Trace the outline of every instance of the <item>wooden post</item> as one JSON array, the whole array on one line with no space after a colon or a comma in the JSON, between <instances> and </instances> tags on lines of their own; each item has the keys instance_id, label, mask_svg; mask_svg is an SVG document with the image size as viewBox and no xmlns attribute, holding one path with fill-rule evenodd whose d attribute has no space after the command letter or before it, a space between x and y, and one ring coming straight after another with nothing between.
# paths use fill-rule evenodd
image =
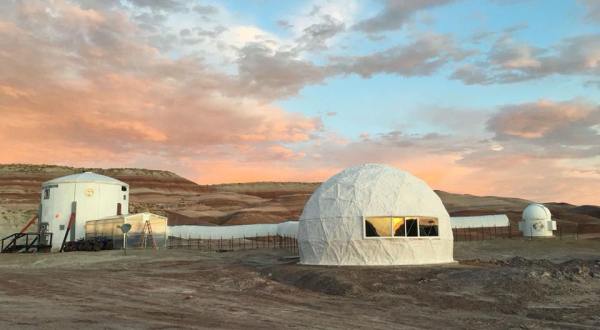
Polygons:
<instances>
[{"instance_id":1,"label":"wooden post","mask_svg":"<svg viewBox=\"0 0 600 330\"><path fill-rule=\"evenodd\" d=\"M531 241L533 237L532 232L533 228L531 226L530 229L530 239Z\"/></svg>"},{"instance_id":2,"label":"wooden post","mask_svg":"<svg viewBox=\"0 0 600 330\"><path fill-rule=\"evenodd\" d=\"M562 240L562 225L558 226L559 235L559 239Z\"/></svg>"}]
</instances>

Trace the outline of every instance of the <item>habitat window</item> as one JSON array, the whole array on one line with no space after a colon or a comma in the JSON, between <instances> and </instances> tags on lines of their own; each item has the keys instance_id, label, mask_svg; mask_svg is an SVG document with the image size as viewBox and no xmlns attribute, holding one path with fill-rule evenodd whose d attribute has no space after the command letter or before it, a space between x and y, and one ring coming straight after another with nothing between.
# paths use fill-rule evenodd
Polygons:
<instances>
[{"instance_id":1,"label":"habitat window","mask_svg":"<svg viewBox=\"0 0 600 330\"><path fill-rule=\"evenodd\" d=\"M47 200L48 199L50 198L50 190L49 188L45 188L43 194L43 199Z\"/></svg>"},{"instance_id":2,"label":"habitat window","mask_svg":"<svg viewBox=\"0 0 600 330\"><path fill-rule=\"evenodd\" d=\"M365 237L392 237L391 217L370 217L365 219Z\"/></svg>"},{"instance_id":3,"label":"habitat window","mask_svg":"<svg viewBox=\"0 0 600 330\"><path fill-rule=\"evenodd\" d=\"M434 237L439 236L438 225L438 219L431 217L421 217L381 216L376 216L372 217L364 217L364 237L386 237L390 238L411 237Z\"/></svg>"},{"instance_id":4,"label":"habitat window","mask_svg":"<svg viewBox=\"0 0 600 330\"><path fill-rule=\"evenodd\" d=\"M427 218L423 217L419 219L419 230L420 236L439 236L438 229L438 220L435 218Z\"/></svg>"},{"instance_id":5,"label":"habitat window","mask_svg":"<svg viewBox=\"0 0 600 330\"><path fill-rule=\"evenodd\" d=\"M409 237L417 237L419 236L418 225L418 218L407 218L405 222L406 232L406 236Z\"/></svg>"},{"instance_id":6,"label":"habitat window","mask_svg":"<svg viewBox=\"0 0 600 330\"><path fill-rule=\"evenodd\" d=\"M123 191L127 191L127 187L126 186L122 186L121 189Z\"/></svg>"}]
</instances>

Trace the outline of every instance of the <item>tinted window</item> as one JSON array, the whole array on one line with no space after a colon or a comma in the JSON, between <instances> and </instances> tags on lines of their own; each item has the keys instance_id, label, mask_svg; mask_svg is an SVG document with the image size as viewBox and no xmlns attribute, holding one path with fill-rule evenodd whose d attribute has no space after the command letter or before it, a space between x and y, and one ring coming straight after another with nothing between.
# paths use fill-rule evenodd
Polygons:
<instances>
[{"instance_id":1,"label":"tinted window","mask_svg":"<svg viewBox=\"0 0 600 330\"><path fill-rule=\"evenodd\" d=\"M391 217L370 217L365 219L365 237L392 237L391 228Z\"/></svg>"},{"instance_id":2,"label":"tinted window","mask_svg":"<svg viewBox=\"0 0 600 330\"><path fill-rule=\"evenodd\" d=\"M406 236L413 237L419 236L418 225L418 219L414 218L409 218L411 219L406 219L406 225L405 223L406 229Z\"/></svg>"},{"instance_id":3,"label":"tinted window","mask_svg":"<svg viewBox=\"0 0 600 330\"><path fill-rule=\"evenodd\" d=\"M438 220L435 218L426 218L424 217L419 219L419 228L420 236L439 236L438 229Z\"/></svg>"}]
</instances>

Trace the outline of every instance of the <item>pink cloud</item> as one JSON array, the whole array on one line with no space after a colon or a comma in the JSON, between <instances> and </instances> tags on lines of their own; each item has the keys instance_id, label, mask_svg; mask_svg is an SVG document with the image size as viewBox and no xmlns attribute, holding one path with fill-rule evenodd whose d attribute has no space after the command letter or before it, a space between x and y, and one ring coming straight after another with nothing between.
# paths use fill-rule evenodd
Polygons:
<instances>
[{"instance_id":1,"label":"pink cloud","mask_svg":"<svg viewBox=\"0 0 600 330\"><path fill-rule=\"evenodd\" d=\"M42 2L15 2L9 13L0 18L0 148L0 163L21 162L113 167L144 167L171 170L202 183L262 181L322 181L347 166L370 162L387 163L409 171L426 180L432 187L456 192L516 196L544 201L555 200L597 204L598 178L584 171L597 168L597 141L598 106L577 100L561 102L543 101L505 106L492 115L485 130L485 118L450 109L428 114L431 122L443 117L453 133L413 135L397 131L380 134L366 132L356 139L328 131L320 119L286 111L272 102L279 97L293 95L306 84L320 83L332 72L285 52L273 51L257 46L242 49L238 65L239 75L208 66L201 56L165 56L165 51L149 42L149 36L121 10L85 9L70 2L58 1L51 8ZM426 55L401 47L353 60L347 73L362 72L366 76L382 72L406 75L425 74L458 57L458 50L448 49L445 36L421 39ZM466 117L482 129L466 133L460 131ZM336 109L326 114L340 116L344 113Z\"/></svg>"}]
</instances>

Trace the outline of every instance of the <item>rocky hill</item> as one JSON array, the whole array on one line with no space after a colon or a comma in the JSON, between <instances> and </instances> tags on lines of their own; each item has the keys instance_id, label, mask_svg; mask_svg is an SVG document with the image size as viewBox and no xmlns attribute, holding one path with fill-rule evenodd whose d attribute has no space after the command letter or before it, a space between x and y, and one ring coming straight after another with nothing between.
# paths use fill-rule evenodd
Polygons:
<instances>
[{"instance_id":1,"label":"rocky hill","mask_svg":"<svg viewBox=\"0 0 600 330\"><path fill-rule=\"evenodd\" d=\"M301 183L269 182L211 185L199 185L168 171L122 168L108 169L64 167L66 166L10 164L0 166L0 237L19 230L29 217L37 211L40 195L40 187L42 182L62 176L85 171L91 171L119 179L130 184L130 212L148 211L168 216L170 224L228 225L258 223L274 223L298 218L305 203L320 183ZM514 198L457 194L440 191L436 191L452 215L473 215L506 213L514 224L519 220L521 211L530 201ZM562 203L548 203L547 205L559 221L575 223L600 223L600 206L578 206Z\"/></svg>"}]
</instances>

